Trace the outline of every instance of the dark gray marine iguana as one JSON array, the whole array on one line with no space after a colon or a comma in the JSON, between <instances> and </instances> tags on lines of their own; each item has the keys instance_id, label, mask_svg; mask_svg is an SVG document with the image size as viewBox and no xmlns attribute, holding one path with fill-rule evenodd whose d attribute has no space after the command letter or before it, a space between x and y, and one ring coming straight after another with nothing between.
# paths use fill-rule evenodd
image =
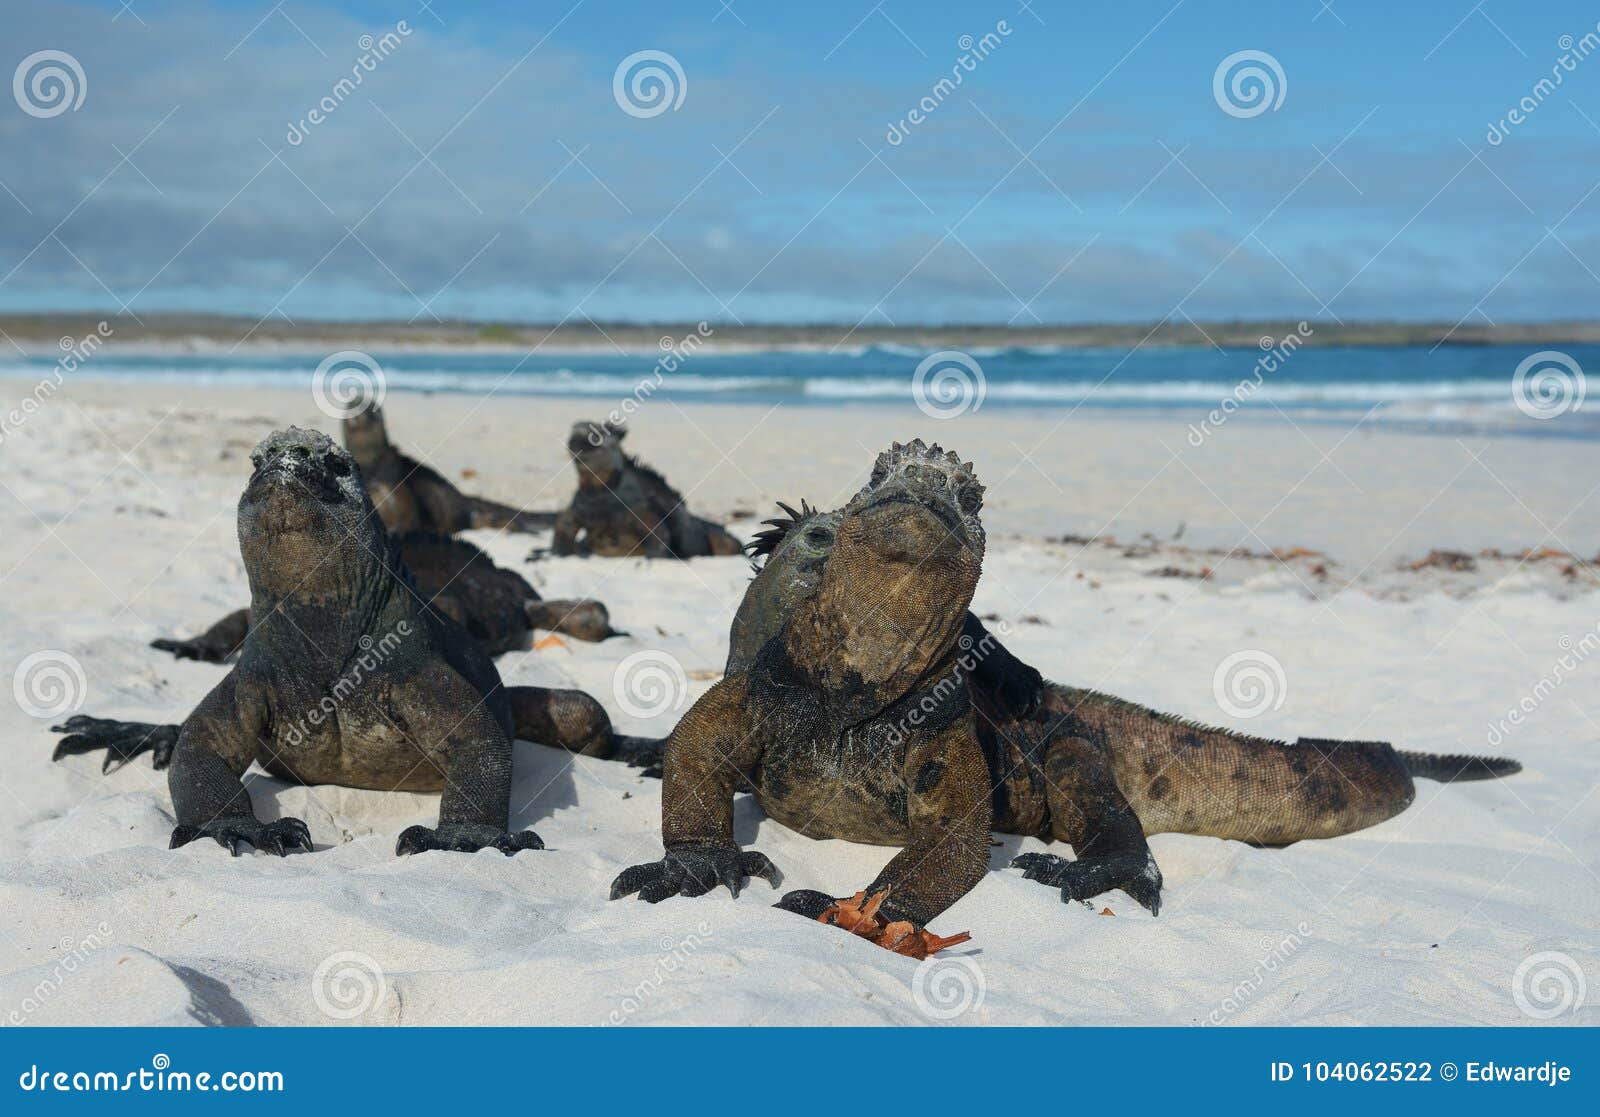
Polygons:
<instances>
[{"instance_id":1,"label":"dark gray marine iguana","mask_svg":"<svg viewBox=\"0 0 1600 1117\"><path fill-rule=\"evenodd\" d=\"M600 602L586 599L546 600L517 572L497 566L489 556L467 540L426 532L409 532L392 536L400 558L413 577L419 594L466 629L491 657L528 648L535 630L556 631L585 641L602 641L619 633L611 627L607 608ZM180 658L222 663L237 653L249 628L249 609L241 609L227 615L200 634L186 639L158 638L150 645Z\"/></svg>"},{"instance_id":2,"label":"dark gray marine iguana","mask_svg":"<svg viewBox=\"0 0 1600 1117\"><path fill-rule=\"evenodd\" d=\"M609 557L689 558L712 555L739 555L742 544L725 529L690 513L681 496L660 474L621 449L626 429L614 423L578 422L571 429L567 446L577 471L578 489L570 505L556 516L552 550L555 555L597 555Z\"/></svg>"},{"instance_id":3,"label":"dark gray marine iguana","mask_svg":"<svg viewBox=\"0 0 1600 1117\"><path fill-rule=\"evenodd\" d=\"M442 791L439 825L410 827L399 836L396 853L494 848L507 853L543 847L536 834L507 832L514 737L602 758L649 759L660 743L616 735L598 701L579 691L503 685L493 664L463 628L420 598L371 502L353 458L321 434L292 428L264 439L251 456L255 468L238 505L238 534L251 587L253 623L235 665L180 726L151 727L80 717L63 725L54 758L105 748L107 769L151 750L159 768L170 758L169 783L177 821L172 847L209 836L237 855L243 843L274 854L311 846L309 830L300 819L258 820L241 777L253 761L284 780L385 790Z\"/></svg>"},{"instance_id":4,"label":"dark gray marine iguana","mask_svg":"<svg viewBox=\"0 0 1600 1117\"><path fill-rule=\"evenodd\" d=\"M705 894L721 883L736 894L752 874L776 883L778 871L763 854L738 848L731 827L734 790L753 790L766 814L808 836L904 847L870 885L847 900L808 890L787 893L777 906L852 930L890 949L920 957L958 940L933 936L925 926L974 886L987 868L990 830L1069 843L1076 860L1040 853L1018 856L1012 865L1073 901L1120 887L1157 914L1162 880L1145 835L1177 831L1272 845L1345 833L1388 819L1412 802L1414 776L1445 780L1496 777L1520 770L1515 761L1397 751L1386 743L1301 739L1295 745L1209 728L1100 693L1051 684L1003 650L968 612L983 560L982 489L968 464L918 440L880 454L869 483L840 512L820 514L807 506L756 539L755 550L769 554L735 620L729 673L685 715L666 745L662 861L626 869L613 883L612 898L638 893L646 901Z\"/></svg>"},{"instance_id":5,"label":"dark gray marine iguana","mask_svg":"<svg viewBox=\"0 0 1600 1117\"><path fill-rule=\"evenodd\" d=\"M354 410L343 418L342 431L345 446L360 466L366 487L386 527L392 532L428 532L449 535L469 529L480 528L531 532L549 529L555 522L555 513L531 512L463 493L435 470L398 450L389 440L381 407L374 401L358 402Z\"/></svg>"}]
</instances>

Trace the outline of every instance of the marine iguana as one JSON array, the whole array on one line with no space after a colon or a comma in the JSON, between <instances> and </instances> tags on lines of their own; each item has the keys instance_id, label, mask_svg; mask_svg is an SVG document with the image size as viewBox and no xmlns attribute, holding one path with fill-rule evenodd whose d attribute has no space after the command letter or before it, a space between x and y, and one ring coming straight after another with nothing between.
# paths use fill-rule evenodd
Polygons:
<instances>
[{"instance_id":1,"label":"marine iguana","mask_svg":"<svg viewBox=\"0 0 1600 1117\"><path fill-rule=\"evenodd\" d=\"M982 490L968 463L918 440L880 454L870 481L842 511L822 514L806 505L758 536L752 549L769 554L735 619L728 675L690 710L667 742L663 799L664 860L627 869L613 883L612 898L638 893L646 901L705 894L721 882L736 894L752 874L776 883L778 870L762 854L737 848L730 827L733 789L752 789L769 816L808 835L903 847L873 883L845 901L807 889L786 894L777 906L845 927L897 952L923 956L951 943L926 931L926 924L977 883L987 866L989 829L1071 843L1077 860L1034 852L1012 861L1028 877L1059 889L1063 902L1121 888L1156 914L1162 881L1145 835L1172 830L1273 845L1349 832L1392 817L1412 801L1414 776L1446 780L1498 777L1520 770L1515 761L1395 751L1388 743L1301 739L1295 745L1209 728L1096 692L1049 683L976 630L968 607L983 559Z\"/></svg>"},{"instance_id":2,"label":"marine iguana","mask_svg":"<svg viewBox=\"0 0 1600 1117\"><path fill-rule=\"evenodd\" d=\"M283 779L385 790L442 791L439 824L410 827L398 837L398 855L430 850L539 849L543 844L533 831L507 832L514 736L597 757L649 755L651 742L616 736L600 704L580 691L504 686L493 664L462 627L420 598L365 489L354 458L319 433L292 428L269 436L252 452L253 472L238 505L238 536L252 591L252 624L234 667L179 727L147 727L87 718L69 720L54 757L107 748L106 769L151 750L159 767L170 757L169 786L177 819L172 848L209 836L237 855L242 844L281 855L293 848L311 849L309 829L299 819L258 820L241 777L253 760Z\"/></svg>"},{"instance_id":3,"label":"marine iguana","mask_svg":"<svg viewBox=\"0 0 1600 1117\"><path fill-rule=\"evenodd\" d=\"M555 513L534 513L463 493L435 470L398 450L390 443L380 404L369 400L358 405L342 422L343 443L359 465L368 491L387 529L398 533L420 531L450 535L473 527L529 532L545 530L555 523Z\"/></svg>"},{"instance_id":4,"label":"marine iguana","mask_svg":"<svg viewBox=\"0 0 1600 1117\"><path fill-rule=\"evenodd\" d=\"M527 648L534 630L558 631L585 641L600 641L619 634L611 627L606 606L594 600L544 600L519 573L497 566L488 555L467 540L425 532L408 532L393 537L404 566L413 576L419 595L464 627L490 656ZM150 645L178 657L222 664L238 652L250 625L248 608L229 614L200 634L187 639L157 638Z\"/></svg>"},{"instance_id":5,"label":"marine iguana","mask_svg":"<svg viewBox=\"0 0 1600 1117\"><path fill-rule=\"evenodd\" d=\"M552 550L557 555L599 555L609 557L687 558L711 555L740 554L742 544L722 527L691 514L679 493L659 474L620 447L627 429L614 423L578 422L571 429L567 446L577 470L578 489L570 505L556 516Z\"/></svg>"}]
</instances>

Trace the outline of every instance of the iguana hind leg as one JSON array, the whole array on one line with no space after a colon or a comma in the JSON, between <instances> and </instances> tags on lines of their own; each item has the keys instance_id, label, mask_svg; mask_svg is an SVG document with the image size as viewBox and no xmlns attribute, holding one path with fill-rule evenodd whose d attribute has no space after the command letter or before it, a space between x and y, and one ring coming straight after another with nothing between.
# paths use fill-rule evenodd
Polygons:
<instances>
[{"instance_id":1,"label":"iguana hind leg","mask_svg":"<svg viewBox=\"0 0 1600 1117\"><path fill-rule=\"evenodd\" d=\"M118 721L76 714L66 722L52 727L52 732L67 734L57 744L51 757L54 762L66 757L105 749L106 753L102 767L103 774L115 771L144 752L151 752L154 769L161 770L168 766L178 739L181 726Z\"/></svg>"},{"instance_id":2,"label":"iguana hind leg","mask_svg":"<svg viewBox=\"0 0 1600 1117\"><path fill-rule=\"evenodd\" d=\"M528 603L525 610L529 624L536 629L558 632L589 642L599 642L617 635L626 635L615 630L610 626L608 610L601 602L584 599L569 600L542 600Z\"/></svg>"},{"instance_id":3,"label":"iguana hind leg","mask_svg":"<svg viewBox=\"0 0 1600 1117\"><path fill-rule=\"evenodd\" d=\"M1080 736L1055 739L1048 747L1044 767L1052 837L1074 846L1075 861L1044 853L1023 854L1012 861L1012 867L1023 869L1026 877L1060 889L1062 901L1087 900L1113 889L1122 889L1154 915L1159 914L1162 880L1137 815L1117 785L1107 751Z\"/></svg>"},{"instance_id":4,"label":"iguana hind leg","mask_svg":"<svg viewBox=\"0 0 1600 1117\"><path fill-rule=\"evenodd\" d=\"M556 512L533 512L515 508L490 500L463 494L466 516L470 527L482 529L504 529L512 531L529 533L550 529L556 522Z\"/></svg>"},{"instance_id":5,"label":"iguana hind leg","mask_svg":"<svg viewBox=\"0 0 1600 1117\"><path fill-rule=\"evenodd\" d=\"M247 635L249 626L249 609L241 609L227 615L200 635L185 640L161 638L151 641L151 647L168 652L180 659L191 659L214 663L223 663L236 653Z\"/></svg>"}]
</instances>

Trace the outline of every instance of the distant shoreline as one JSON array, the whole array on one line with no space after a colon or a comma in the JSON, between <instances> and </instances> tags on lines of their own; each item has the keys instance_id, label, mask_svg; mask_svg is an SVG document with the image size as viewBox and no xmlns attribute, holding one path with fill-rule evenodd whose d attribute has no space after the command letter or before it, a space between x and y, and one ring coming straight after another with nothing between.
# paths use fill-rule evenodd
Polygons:
<instances>
[{"instance_id":1,"label":"distant shoreline","mask_svg":"<svg viewBox=\"0 0 1600 1117\"><path fill-rule=\"evenodd\" d=\"M696 322L543 324L455 321L416 324L386 320L310 321L295 324L236 316L165 313L141 315L142 323L129 316L72 312L0 315L0 332L31 356L46 357L65 337L77 338L106 321L117 348L127 351L172 352L325 350L357 346L410 351L598 352L653 353L696 331ZM1301 320L1275 320L1013 327L1004 325L892 326L808 325L710 325L704 350L726 352L791 349L808 351L888 345L927 349L1003 348L1208 347L1251 349L1296 330ZM1600 343L1600 320L1456 325L1446 322L1310 322L1306 346L1405 346Z\"/></svg>"}]
</instances>

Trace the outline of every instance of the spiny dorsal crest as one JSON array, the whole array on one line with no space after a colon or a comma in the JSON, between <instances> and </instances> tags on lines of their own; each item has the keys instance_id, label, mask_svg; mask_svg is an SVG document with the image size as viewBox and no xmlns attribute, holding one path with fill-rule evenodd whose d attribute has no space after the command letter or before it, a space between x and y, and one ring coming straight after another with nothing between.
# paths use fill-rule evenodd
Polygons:
<instances>
[{"instance_id":1,"label":"spiny dorsal crest","mask_svg":"<svg viewBox=\"0 0 1600 1117\"><path fill-rule=\"evenodd\" d=\"M771 527L757 533L749 543L745 544L744 549L752 560L775 552L786 537L807 520L816 515L818 511L803 499L799 512L783 501L776 502L787 515L761 521Z\"/></svg>"},{"instance_id":2,"label":"spiny dorsal crest","mask_svg":"<svg viewBox=\"0 0 1600 1117\"><path fill-rule=\"evenodd\" d=\"M976 477L974 463L964 462L952 451L945 451L937 442L930 446L919 437L908 444L896 442L878 456L867 487L875 487L893 473L911 464L930 465L947 475L950 490L966 489L979 499L985 490Z\"/></svg>"}]
</instances>

